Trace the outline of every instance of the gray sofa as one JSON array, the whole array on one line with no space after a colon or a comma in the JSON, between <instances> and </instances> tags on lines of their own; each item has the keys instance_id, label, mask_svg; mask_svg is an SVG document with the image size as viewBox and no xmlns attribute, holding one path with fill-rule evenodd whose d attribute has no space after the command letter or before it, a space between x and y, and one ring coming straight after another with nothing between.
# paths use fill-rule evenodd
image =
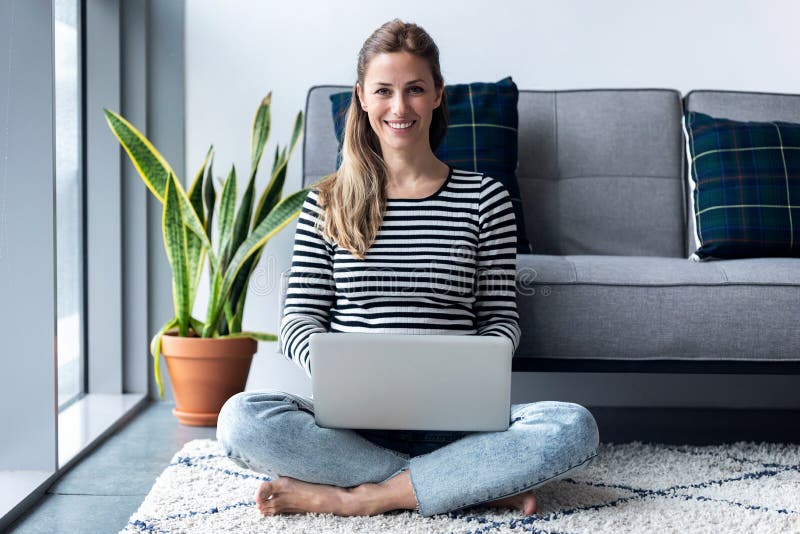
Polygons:
<instances>
[{"instance_id":1,"label":"gray sofa","mask_svg":"<svg viewBox=\"0 0 800 534\"><path fill-rule=\"evenodd\" d=\"M767 258L698 262L688 259L696 247L681 120L684 109L740 120L781 120L800 123L800 96L720 91L693 91L684 96L669 88L559 91L519 91L519 164L517 173L533 254L517 254L518 307L523 335L514 360L515 371L551 370L673 372L800 372L800 258ZM308 91L303 158L304 188L335 169L337 148L328 95L350 89L345 86L315 86ZM282 277L282 301L287 281Z\"/></svg>"}]
</instances>

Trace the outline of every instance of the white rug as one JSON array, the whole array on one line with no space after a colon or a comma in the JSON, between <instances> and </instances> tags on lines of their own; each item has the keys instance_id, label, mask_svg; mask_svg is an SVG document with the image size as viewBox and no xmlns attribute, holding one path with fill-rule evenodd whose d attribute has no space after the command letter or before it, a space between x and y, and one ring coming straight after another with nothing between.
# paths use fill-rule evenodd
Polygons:
<instances>
[{"instance_id":1,"label":"white rug","mask_svg":"<svg viewBox=\"0 0 800 534\"><path fill-rule=\"evenodd\" d=\"M693 447L635 443L618 445L602 444L598 459L582 473L566 480L549 483L535 491L539 508L538 514L526 518L520 513L483 508L473 508L427 518L412 511L395 511L372 517L340 517L329 514L288 515L261 517L252 498L258 484L269 477L240 468L223 456L215 440L197 440L187 443L161 475L125 529L125 533L229 532L244 533L325 532L470 533L568 532L572 533L629 532L720 532L800 533L800 445L739 443L723 446Z\"/></svg>"}]
</instances>

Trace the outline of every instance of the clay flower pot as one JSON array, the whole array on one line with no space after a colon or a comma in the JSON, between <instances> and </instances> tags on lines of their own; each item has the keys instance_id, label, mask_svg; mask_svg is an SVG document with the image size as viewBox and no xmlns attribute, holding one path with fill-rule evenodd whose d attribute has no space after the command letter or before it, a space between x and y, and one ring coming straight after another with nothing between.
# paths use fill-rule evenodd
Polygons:
<instances>
[{"instance_id":1,"label":"clay flower pot","mask_svg":"<svg viewBox=\"0 0 800 534\"><path fill-rule=\"evenodd\" d=\"M165 358L175 398L176 408L172 412L182 424L193 426L216 426L219 412L226 400L235 394L244 390L248 376L253 356L257 349L257 341L251 338L223 338L179 337L174 329L162 335L162 353Z\"/></svg>"}]
</instances>

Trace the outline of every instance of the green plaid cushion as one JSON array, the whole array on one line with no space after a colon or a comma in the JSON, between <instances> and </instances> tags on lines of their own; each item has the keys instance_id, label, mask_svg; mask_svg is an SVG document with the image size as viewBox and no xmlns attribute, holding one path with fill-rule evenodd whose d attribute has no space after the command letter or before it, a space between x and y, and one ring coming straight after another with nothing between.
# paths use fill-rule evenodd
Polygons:
<instances>
[{"instance_id":1,"label":"green plaid cushion","mask_svg":"<svg viewBox=\"0 0 800 534\"><path fill-rule=\"evenodd\" d=\"M531 249L526 235L522 203L516 173L518 153L518 89L510 76L495 83L478 83L446 85L449 120L448 131L435 153L438 158L458 169L485 173L503 183L509 194L514 208L517 226L517 253L530 253ZM332 109L335 131L340 147L337 168L340 162L345 116L350 103L351 92L331 94Z\"/></svg>"},{"instance_id":2,"label":"green plaid cushion","mask_svg":"<svg viewBox=\"0 0 800 534\"><path fill-rule=\"evenodd\" d=\"M696 226L701 245L695 254L701 259L723 259L779 256L800 257L800 124L781 122L742 122L712 117L698 112L686 112L684 122L690 156L690 175L695 187L693 195Z\"/></svg>"}]
</instances>

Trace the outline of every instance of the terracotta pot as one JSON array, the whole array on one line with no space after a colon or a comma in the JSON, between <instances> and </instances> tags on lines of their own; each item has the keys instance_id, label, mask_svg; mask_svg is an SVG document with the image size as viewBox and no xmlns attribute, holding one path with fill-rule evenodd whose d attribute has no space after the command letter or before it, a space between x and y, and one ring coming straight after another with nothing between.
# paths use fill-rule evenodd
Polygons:
<instances>
[{"instance_id":1,"label":"terracotta pot","mask_svg":"<svg viewBox=\"0 0 800 534\"><path fill-rule=\"evenodd\" d=\"M162 337L162 348L173 389L176 405L172 412L182 424L193 426L216 426L219 412L226 400L235 394L244 390L251 365L253 355L257 349L257 341L250 338L219 339L194 337L179 337L176 331L168 331Z\"/></svg>"}]
</instances>

